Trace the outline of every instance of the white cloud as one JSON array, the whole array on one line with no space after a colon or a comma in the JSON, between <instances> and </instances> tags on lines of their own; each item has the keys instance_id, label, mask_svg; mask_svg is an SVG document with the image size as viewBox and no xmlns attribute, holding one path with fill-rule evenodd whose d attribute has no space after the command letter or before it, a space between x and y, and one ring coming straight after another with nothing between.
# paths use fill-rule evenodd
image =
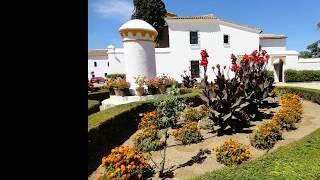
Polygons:
<instances>
[{"instance_id":1,"label":"white cloud","mask_svg":"<svg viewBox=\"0 0 320 180\"><path fill-rule=\"evenodd\" d=\"M122 20L129 20L133 11L134 7L133 6L132 0L100 0L97 2L92 3L92 7L94 12L106 18L116 18Z\"/></svg>"}]
</instances>

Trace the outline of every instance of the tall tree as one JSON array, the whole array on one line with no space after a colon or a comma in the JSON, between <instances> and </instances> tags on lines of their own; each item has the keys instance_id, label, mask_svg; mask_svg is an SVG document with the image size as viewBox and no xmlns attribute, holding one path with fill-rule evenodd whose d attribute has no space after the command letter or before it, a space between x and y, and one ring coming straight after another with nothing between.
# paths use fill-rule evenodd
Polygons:
<instances>
[{"instance_id":1,"label":"tall tree","mask_svg":"<svg viewBox=\"0 0 320 180\"><path fill-rule=\"evenodd\" d=\"M319 44L320 46L320 40L317 41L313 43L308 46L307 47L308 50L310 51L313 58L320 58L320 49Z\"/></svg>"},{"instance_id":2,"label":"tall tree","mask_svg":"<svg viewBox=\"0 0 320 180\"><path fill-rule=\"evenodd\" d=\"M161 31L165 24L165 20L164 19L166 16L167 10L166 12L165 4L161 1L163 0L133 0L133 3L135 8L133 13L131 19L140 19L145 21L152 25L158 32L162 32Z\"/></svg>"}]
</instances>

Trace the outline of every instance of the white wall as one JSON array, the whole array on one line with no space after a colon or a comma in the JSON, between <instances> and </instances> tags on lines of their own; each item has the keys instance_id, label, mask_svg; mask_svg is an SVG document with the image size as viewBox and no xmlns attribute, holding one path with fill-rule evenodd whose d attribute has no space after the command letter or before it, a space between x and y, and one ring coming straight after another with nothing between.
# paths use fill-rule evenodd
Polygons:
<instances>
[{"instance_id":1,"label":"white wall","mask_svg":"<svg viewBox=\"0 0 320 180\"><path fill-rule=\"evenodd\" d=\"M201 21L187 22L175 21L168 22L169 26L169 30L171 55L172 58L167 60L161 60L161 62L157 62L157 65L162 66L167 66L171 76L175 77L176 79L181 80L181 74L190 67L190 60L201 60L200 51L202 49L206 49L209 55L208 61L209 61L207 73L210 79L214 78L214 75L211 69L212 66L217 64L230 66L231 62L230 57L231 53L240 54L250 53L254 50L259 48L259 34L254 32L250 32L246 30L236 28L211 20L205 20ZM199 46L191 46L189 40L189 31L199 31ZM230 46L224 46L223 41L223 35L227 33L230 37ZM202 68L199 75L203 75L203 69Z\"/></svg>"},{"instance_id":2,"label":"white wall","mask_svg":"<svg viewBox=\"0 0 320 180\"><path fill-rule=\"evenodd\" d=\"M107 64L108 61L105 59L88 59L88 78L91 79L91 72L93 71L95 76L98 77L105 77L105 74L103 73L107 72L108 65ZM98 63L97 64L97 67L94 67L94 62Z\"/></svg>"},{"instance_id":3,"label":"white wall","mask_svg":"<svg viewBox=\"0 0 320 180\"><path fill-rule=\"evenodd\" d=\"M96 77L105 77L105 73L111 74L120 73L125 73L124 53L122 48L118 49L114 49L116 50L111 52L110 53L107 59L105 58L94 58L88 59L88 77L90 80L91 76L91 72L93 71ZM94 67L94 62L97 62L97 67ZM108 61L109 63L109 68L108 65Z\"/></svg>"},{"instance_id":4,"label":"white wall","mask_svg":"<svg viewBox=\"0 0 320 180\"><path fill-rule=\"evenodd\" d=\"M287 69L304 70L320 70L320 58L311 58L307 59L295 57L296 58L287 59L286 68Z\"/></svg>"},{"instance_id":5,"label":"white wall","mask_svg":"<svg viewBox=\"0 0 320 180\"><path fill-rule=\"evenodd\" d=\"M267 51L285 51L286 49L286 39L260 39L260 42L261 48L266 50Z\"/></svg>"}]
</instances>

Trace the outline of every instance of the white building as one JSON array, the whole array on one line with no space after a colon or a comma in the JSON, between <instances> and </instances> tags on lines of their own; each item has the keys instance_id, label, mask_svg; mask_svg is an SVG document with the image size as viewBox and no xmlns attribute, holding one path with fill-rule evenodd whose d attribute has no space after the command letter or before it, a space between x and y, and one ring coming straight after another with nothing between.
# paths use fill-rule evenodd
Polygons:
<instances>
[{"instance_id":1,"label":"white building","mask_svg":"<svg viewBox=\"0 0 320 180\"><path fill-rule=\"evenodd\" d=\"M271 57L269 61L269 69L275 71L275 82L283 81L283 77L285 69L301 69L320 70L320 59L298 59L298 51L286 50L286 41L287 37L285 35L263 34L261 29L247 26L225 20L217 17L211 14L199 16L177 16L168 12L166 20L167 25L165 29L161 34L160 48L155 48L156 68L157 75L166 74L181 82L181 75L186 70L190 69L193 77L200 78L203 76L203 69L199 66L200 54L200 50L206 49L209 55L209 62L208 67L218 64L230 66L231 62L230 57L231 53L238 55L250 54L254 50L265 49ZM111 45L106 49L99 49L88 52L88 78L92 77L89 73L93 72L97 76L103 77L107 74L121 73L125 73L125 61L123 48L115 48ZM207 72L209 79L213 79L214 75L209 67Z\"/></svg>"}]
</instances>

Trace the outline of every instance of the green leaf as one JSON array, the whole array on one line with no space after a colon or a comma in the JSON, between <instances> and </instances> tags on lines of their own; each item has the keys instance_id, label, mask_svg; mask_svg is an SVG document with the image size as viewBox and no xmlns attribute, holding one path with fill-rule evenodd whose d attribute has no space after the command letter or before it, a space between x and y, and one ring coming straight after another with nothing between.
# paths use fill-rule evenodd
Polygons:
<instances>
[{"instance_id":1,"label":"green leaf","mask_svg":"<svg viewBox=\"0 0 320 180\"><path fill-rule=\"evenodd\" d=\"M209 100L206 96L201 93L199 95L201 99L207 103L208 104L209 104Z\"/></svg>"},{"instance_id":2,"label":"green leaf","mask_svg":"<svg viewBox=\"0 0 320 180\"><path fill-rule=\"evenodd\" d=\"M244 98L245 97L240 97L236 102L235 104L230 107L233 108L239 105L240 105L240 104Z\"/></svg>"},{"instance_id":3,"label":"green leaf","mask_svg":"<svg viewBox=\"0 0 320 180\"><path fill-rule=\"evenodd\" d=\"M224 116L223 117L224 122L225 121L231 117L232 117L232 113L230 113L228 114Z\"/></svg>"},{"instance_id":4,"label":"green leaf","mask_svg":"<svg viewBox=\"0 0 320 180\"><path fill-rule=\"evenodd\" d=\"M213 114L214 114L217 118L220 114L222 114L217 111L211 108L209 108L209 112Z\"/></svg>"}]
</instances>

